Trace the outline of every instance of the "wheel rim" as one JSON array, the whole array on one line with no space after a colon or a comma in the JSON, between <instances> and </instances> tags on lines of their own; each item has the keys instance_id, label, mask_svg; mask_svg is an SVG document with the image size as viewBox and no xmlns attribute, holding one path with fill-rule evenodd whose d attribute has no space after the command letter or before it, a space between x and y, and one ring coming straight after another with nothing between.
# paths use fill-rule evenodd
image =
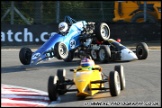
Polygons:
<instances>
[{"instance_id":1,"label":"wheel rim","mask_svg":"<svg viewBox=\"0 0 162 108\"><path fill-rule=\"evenodd\" d=\"M123 86L125 89L125 84L126 86L125 81L125 76L123 72L120 74L122 74L123 82Z\"/></svg>"},{"instance_id":2,"label":"wheel rim","mask_svg":"<svg viewBox=\"0 0 162 108\"><path fill-rule=\"evenodd\" d=\"M99 56L101 60L104 60L105 58L105 52L102 48L99 53Z\"/></svg>"},{"instance_id":3,"label":"wheel rim","mask_svg":"<svg viewBox=\"0 0 162 108\"><path fill-rule=\"evenodd\" d=\"M66 46L62 44L61 46L60 44L59 51L59 52L61 56L65 56L67 51Z\"/></svg>"},{"instance_id":4,"label":"wheel rim","mask_svg":"<svg viewBox=\"0 0 162 108\"><path fill-rule=\"evenodd\" d=\"M57 84L58 78L59 77L55 76L53 82L53 84Z\"/></svg>"},{"instance_id":5,"label":"wheel rim","mask_svg":"<svg viewBox=\"0 0 162 108\"><path fill-rule=\"evenodd\" d=\"M103 28L102 26L101 32L101 36L106 39L110 38L109 37L109 33L108 35L109 31L105 25Z\"/></svg>"},{"instance_id":6,"label":"wheel rim","mask_svg":"<svg viewBox=\"0 0 162 108\"><path fill-rule=\"evenodd\" d=\"M97 54L95 50L91 50L91 54L93 58L93 59L97 59Z\"/></svg>"},{"instance_id":7,"label":"wheel rim","mask_svg":"<svg viewBox=\"0 0 162 108\"><path fill-rule=\"evenodd\" d=\"M116 88L119 95L121 88L119 75L117 75L116 80L116 86L118 88Z\"/></svg>"}]
</instances>

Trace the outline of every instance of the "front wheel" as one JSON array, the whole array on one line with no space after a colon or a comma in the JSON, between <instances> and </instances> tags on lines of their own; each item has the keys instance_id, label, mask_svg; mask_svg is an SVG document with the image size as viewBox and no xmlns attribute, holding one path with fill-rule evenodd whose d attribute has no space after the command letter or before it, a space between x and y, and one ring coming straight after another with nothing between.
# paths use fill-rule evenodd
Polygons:
<instances>
[{"instance_id":1,"label":"front wheel","mask_svg":"<svg viewBox=\"0 0 162 108\"><path fill-rule=\"evenodd\" d=\"M98 59L98 51L97 50L93 50L93 48L90 52L90 54L93 60L97 61Z\"/></svg>"},{"instance_id":2,"label":"front wheel","mask_svg":"<svg viewBox=\"0 0 162 108\"><path fill-rule=\"evenodd\" d=\"M148 46L145 42L141 42L137 44L136 49L136 54L139 60L142 59L146 59L148 55L149 49L148 50Z\"/></svg>"},{"instance_id":3,"label":"front wheel","mask_svg":"<svg viewBox=\"0 0 162 108\"><path fill-rule=\"evenodd\" d=\"M124 67L121 65L116 65L114 68L114 70L118 72L119 74L121 86L121 90L124 90L126 86L125 77L124 71Z\"/></svg>"},{"instance_id":4,"label":"front wheel","mask_svg":"<svg viewBox=\"0 0 162 108\"><path fill-rule=\"evenodd\" d=\"M57 76L49 76L48 83L48 96L51 102L52 101L56 101L58 97L57 88L57 82L58 80Z\"/></svg>"},{"instance_id":5,"label":"front wheel","mask_svg":"<svg viewBox=\"0 0 162 108\"><path fill-rule=\"evenodd\" d=\"M110 79L109 77L109 82L110 92L111 96L118 96L120 93L121 89L120 86L121 88L120 83L120 79L119 75L117 71L111 71L109 75Z\"/></svg>"},{"instance_id":6,"label":"front wheel","mask_svg":"<svg viewBox=\"0 0 162 108\"><path fill-rule=\"evenodd\" d=\"M66 93L66 85L62 83L66 82L65 81L66 74L66 70L64 69L59 69L57 70L58 82L59 83L58 86L59 84L58 89L61 89L57 92L61 95L62 95Z\"/></svg>"},{"instance_id":7,"label":"front wheel","mask_svg":"<svg viewBox=\"0 0 162 108\"><path fill-rule=\"evenodd\" d=\"M32 52L30 48L24 47L20 49L19 56L20 62L25 65L29 65L31 60Z\"/></svg>"},{"instance_id":8,"label":"front wheel","mask_svg":"<svg viewBox=\"0 0 162 108\"><path fill-rule=\"evenodd\" d=\"M99 59L101 63L106 63L110 60L111 56L111 52L109 47L107 45L103 45L102 47L101 45L98 53L99 55Z\"/></svg>"}]
</instances>

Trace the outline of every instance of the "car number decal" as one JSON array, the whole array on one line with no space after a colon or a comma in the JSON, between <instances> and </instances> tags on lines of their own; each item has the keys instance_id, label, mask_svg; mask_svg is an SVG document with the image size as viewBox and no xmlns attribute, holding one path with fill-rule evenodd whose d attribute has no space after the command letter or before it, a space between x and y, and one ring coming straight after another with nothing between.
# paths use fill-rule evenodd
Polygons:
<instances>
[{"instance_id":1,"label":"car number decal","mask_svg":"<svg viewBox=\"0 0 162 108\"><path fill-rule=\"evenodd\" d=\"M70 41L70 48L73 49L74 49L76 45L76 41L73 39L71 40Z\"/></svg>"},{"instance_id":2,"label":"car number decal","mask_svg":"<svg viewBox=\"0 0 162 108\"><path fill-rule=\"evenodd\" d=\"M32 59L36 59L42 54L39 53L37 53L33 55L32 58Z\"/></svg>"}]
</instances>

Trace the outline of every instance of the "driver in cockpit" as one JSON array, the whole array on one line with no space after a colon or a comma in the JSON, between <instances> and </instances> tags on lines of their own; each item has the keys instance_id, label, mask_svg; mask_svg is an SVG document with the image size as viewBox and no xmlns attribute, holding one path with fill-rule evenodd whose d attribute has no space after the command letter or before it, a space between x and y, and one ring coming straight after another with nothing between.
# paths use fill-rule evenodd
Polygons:
<instances>
[{"instance_id":1,"label":"driver in cockpit","mask_svg":"<svg viewBox=\"0 0 162 108\"><path fill-rule=\"evenodd\" d=\"M64 36L67 34L70 28L67 22L63 21L65 22L60 22L58 26L59 33L63 35ZM77 23L74 23L73 26L73 32L76 32L72 34L76 35L76 34L80 35L80 32L82 32L84 28L80 29L78 29L80 28L76 26L80 26L78 25L83 23L85 22L79 23L81 22ZM86 48L87 47L91 44L92 40L91 38L87 38L83 44ZM85 23L85 25L86 25L86 24Z\"/></svg>"}]
</instances>

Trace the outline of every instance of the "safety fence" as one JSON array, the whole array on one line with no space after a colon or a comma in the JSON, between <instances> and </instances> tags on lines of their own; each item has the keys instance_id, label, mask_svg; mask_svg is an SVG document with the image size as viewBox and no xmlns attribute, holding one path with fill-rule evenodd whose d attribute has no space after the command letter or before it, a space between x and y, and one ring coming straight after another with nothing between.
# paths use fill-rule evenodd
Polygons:
<instances>
[{"instance_id":1,"label":"safety fence","mask_svg":"<svg viewBox=\"0 0 162 108\"><path fill-rule=\"evenodd\" d=\"M43 43L48 40L49 36L54 34L58 31L57 28L59 22L64 20L64 16L68 15L77 20L82 20L98 22L104 21L110 26L111 32L111 38L120 38L124 41L142 41L161 40L161 23L142 23L138 24L130 23L114 23L113 20L117 14L121 14L125 10L121 10L123 5L118 4L119 11L115 10L115 4L117 1L1 1L1 45L10 45L8 46L17 45L39 45ZM153 9L153 5L146 5L142 4L142 5L137 2L139 6L143 8L142 10L145 11L146 7L152 6L148 9ZM157 2L157 11L161 18L161 2L160 4L160 9ZM135 1L125 1L125 3L129 3L134 5ZM131 10L133 7L128 6L128 10Z\"/></svg>"},{"instance_id":2,"label":"safety fence","mask_svg":"<svg viewBox=\"0 0 162 108\"><path fill-rule=\"evenodd\" d=\"M36 24L46 24L57 23L63 20L64 20L64 16L68 15L74 18L79 20L84 19L88 21L105 21L110 22L123 20L126 21L129 19L133 19L135 22L136 18L141 18L143 17L145 21L144 22L149 18L151 22L152 21L157 20L161 20L161 1L1 1L1 23L16 24L25 24L29 25Z\"/></svg>"},{"instance_id":3,"label":"safety fence","mask_svg":"<svg viewBox=\"0 0 162 108\"><path fill-rule=\"evenodd\" d=\"M2 1L1 4L1 21L2 23L17 24L42 24L57 23L63 20L64 18L64 16L68 15L74 18L79 19L85 19L91 21L97 21L101 20L112 21L113 17L114 3L114 1L108 1L110 2L104 1L13 1Z\"/></svg>"}]
</instances>

